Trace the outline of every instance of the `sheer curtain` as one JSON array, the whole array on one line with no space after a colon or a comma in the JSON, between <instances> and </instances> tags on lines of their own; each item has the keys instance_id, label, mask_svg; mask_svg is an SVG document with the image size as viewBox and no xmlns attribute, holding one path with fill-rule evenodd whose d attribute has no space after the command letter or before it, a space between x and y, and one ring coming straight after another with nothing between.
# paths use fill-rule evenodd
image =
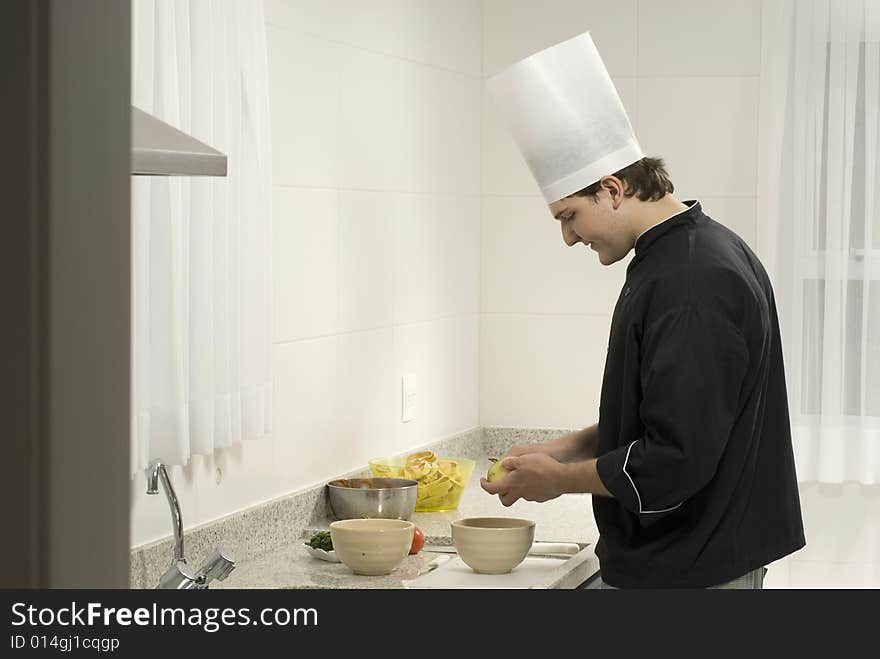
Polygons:
<instances>
[{"instance_id":1,"label":"sheer curtain","mask_svg":"<svg viewBox=\"0 0 880 659\"><path fill-rule=\"evenodd\" d=\"M261 438L270 433L272 392L271 363L271 209L267 53L262 3L245 0L134 0L132 35L132 103L228 155L228 177L132 177L132 309L132 474L157 458L169 464L185 465L192 454L205 454L240 441Z\"/></svg>"},{"instance_id":2,"label":"sheer curtain","mask_svg":"<svg viewBox=\"0 0 880 659\"><path fill-rule=\"evenodd\" d=\"M758 249L773 280L781 320L798 479L834 483L853 481L869 484L880 483L880 167L880 0L764 0L759 183Z\"/></svg>"}]
</instances>

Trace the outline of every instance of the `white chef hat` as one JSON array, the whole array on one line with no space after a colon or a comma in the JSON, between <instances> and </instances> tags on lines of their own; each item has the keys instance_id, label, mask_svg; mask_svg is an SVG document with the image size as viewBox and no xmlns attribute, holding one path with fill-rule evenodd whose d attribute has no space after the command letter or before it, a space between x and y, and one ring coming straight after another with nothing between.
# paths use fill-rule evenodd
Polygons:
<instances>
[{"instance_id":1,"label":"white chef hat","mask_svg":"<svg viewBox=\"0 0 880 659\"><path fill-rule=\"evenodd\" d=\"M619 96L588 31L587 32L527 57L487 80L490 93L503 116L548 205L580 190L644 157Z\"/></svg>"}]
</instances>

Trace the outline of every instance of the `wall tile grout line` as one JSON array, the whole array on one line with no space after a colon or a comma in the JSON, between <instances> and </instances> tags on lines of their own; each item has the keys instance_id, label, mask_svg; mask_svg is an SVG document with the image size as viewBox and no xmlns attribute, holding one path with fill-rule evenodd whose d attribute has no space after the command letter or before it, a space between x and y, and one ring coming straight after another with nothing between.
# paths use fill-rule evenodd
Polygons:
<instances>
[{"instance_id":1,"label":"wall tile grout line","mask_svg":"<svg viewBox=\"0 0 880 659\"><path fill-rule=\"evenodd\" d=\"M428 319L402 322L379 326L315 335L310 335L291 339L273 340L273 346L282 345L307 341L313 341L328 338L387 330L392 330L410 326L423 325L446 320L463 319L479 316L481 312L469 312L467 313L459 313L433 317Z\"/></svg>"},{"instance_id":2,"label":"wall tile grout line","mask_svg":"<svg viewBox=\"0 0 880 659\"><path fill-rule=\"evenodd\" d=\"M272 187L277 188L293 190L348 192L363 192L416 195L442 197L467 198L477 198L482 194L478 192L461 192L449 191L411 190L391 188L367 188L344 186L314 186L298 184L284 183L273 182Z\"/></svg>"},{"instance_id":3,"label":"wall tile grout line","mask_svg":"<svg viewBox=\"0 0 880 659\"><path fill-rule=\"evenodd\" d=\"M311 31L294 28L266 20L266 25L270 26L277 29L295 33L324 42L348 48L359 51L402 61L406 63L425 67L437 71L458 76L470 80L478 80L482 77L482 73L477 74L460 71L440 66L432 63L416 60L395 54L375 50L347 42L337 40L329 39L325 36Z\"/></svg>"}]
</instances>

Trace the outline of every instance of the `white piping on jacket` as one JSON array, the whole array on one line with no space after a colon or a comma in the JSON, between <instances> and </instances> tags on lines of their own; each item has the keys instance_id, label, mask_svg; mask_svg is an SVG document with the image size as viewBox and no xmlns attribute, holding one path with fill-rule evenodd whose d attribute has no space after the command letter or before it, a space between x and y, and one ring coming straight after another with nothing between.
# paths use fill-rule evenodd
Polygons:
<instances>
[{"instance_id":1,"label":"white piping on jacket","mask_svg":"<svg viewBox=\"0 0 880 659\"><path fill-rule=\"evenodd\" d=\"M681 506L685 502L683 501L675 506L666 509L658 510L643 510L641 498L638 490L632 478L626 470L626 467L632 446L637 440L636 440L630 444L627 452L623 466L623 471L629 480L636 494L639 506L639 514L660 513L671 511Z\"/></svg>"}]
</instances>

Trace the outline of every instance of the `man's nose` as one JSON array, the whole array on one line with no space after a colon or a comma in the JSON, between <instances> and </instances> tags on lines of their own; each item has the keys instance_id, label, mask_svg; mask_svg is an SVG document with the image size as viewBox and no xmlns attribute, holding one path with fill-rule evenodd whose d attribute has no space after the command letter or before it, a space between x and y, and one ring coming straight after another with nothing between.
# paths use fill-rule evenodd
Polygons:
<instances>
[{"instance_id":1,"label":"man's nose","mask_svg":"<svg viewBox=\"0 0 880 659\"><path fill-rule=\"evenodd\" d=\"M576 244L581 238L569 227L563 224L561 228L562 232L563 240L567 246L571 247Z\"/></svg>"}]
</instances>

